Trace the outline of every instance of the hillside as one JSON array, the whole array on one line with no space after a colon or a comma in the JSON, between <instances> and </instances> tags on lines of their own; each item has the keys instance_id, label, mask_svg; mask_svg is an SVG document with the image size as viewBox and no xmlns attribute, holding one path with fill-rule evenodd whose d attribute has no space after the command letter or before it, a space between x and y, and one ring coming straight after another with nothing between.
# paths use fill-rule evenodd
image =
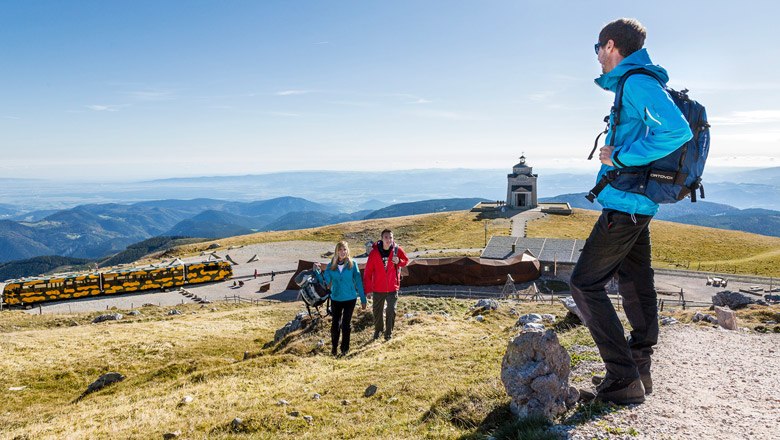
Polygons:
<instances>
[{"instance_id":1,"label":"hillside","mask_svg":"<svg viewBox=\"0 0 780 440\"><path fill-rule=\"evenodd\" d=\"M470 209L478 203L488 200L480 198L457 198L455 199L446 199L428 200L391 205L377 210L365 216L365 219L371 219L386 218L429 213L465 210Z\"/></svg>"},{"instance_id":2,"label":"hillside","mask_svg":"<svg viewBox=\"0 0 780 440\"><path fill-rule=\"evenodd\" d=\"M653 265L657 267L759 275L780 277L780 238L742 232L687 225L659 220L654 220L651 224L651 233L653 244ZM575 209L572 216L550 216L528 223L527 231L528 237L570 238L587 239L599 212Z\"/></svg>"},{"instance_id":3,"label":"hillside","mask_svg":"<svg viewBox=\"0 0 780 440\"><path fill-rule=\"evenodd\" d=\"M765 235L780 237L780 211L764 209L739 209L728 205L700 200L695 203L685 200L678 203L661 205L655 219L664 220L693 225L748 232ZM601 204L586 201L584 192L575 194L563 194L555 197L541 198L540 202L556 201L569 203L573 208L601 211Z\"/></svg>"},{"instance_id":4,"label":"hillside","mask_svg":"<svg viewBox=\"0 0 780 440\"><path fill-rule=\"evenodd\" d=\"M772 276L780 276L780 238L747 233L687 225L656 220L652 223L654 267ZM412 216L384 219L357 221L322 227L299 230L257 233L243 236L220 239L219 244L223 246L238 246L255 243L304 240L336 242L345 238L353 249L361 249L366 241L378 239L379 232L386 227L393 229L397 240L407 251L433 249L464 249L483 248L485 241L485 222L476 221L476 215L465 210L445 213ZM547 216L540 220L528 223L528 237L570 238L587 238L598 215L596 211L576 210L572 216ZM505 219L487 221L487 235L509 235L509 221ZM181 247L175 250L183 255L193 255L205 250L212 241Z\"/></svg>"},{"instance_id":5,"label":"hillside","mask_svg":"<svg viewBox=\"0 0 780 440\"><path fill-rule=\"evenodd\" d=\"M549 433L520 438L508 410L509 399L499 378L501 361L519 313L551 313L562 319L565 311L559 304L504 302L497 311L483 313L484 321L476 321L470 308L474 300L401 298L396 330L391 342L371 341L371 318L367 312L355 311L350 355L334 359L318 341L328 341L329 321L273 343L274 333L300 310L300 303L264 302L254 307L221 303L203 307L192 304L177 307L184 314L169 317L167 308L142 307L138 316L125 315L122 321L89 325L97 313L36 316L19 311L0 313L0 370L0 387L4 392L3 410L0 414L0 438L114 438L137 439L162 438L164 433L180 431L181 438L366 439L484 439L489 433L501 440L524 438L553 439ZM775 376L763 374L743 383L717 371L738 368L748 374L777 367L777 357L767 353L778 336L716 331L703 325L681 325L680 329L662 327L663 344L656 357L655 376L663 384L633 417L633 409L581 403L558 421L562 430L594 439L632 429L644 438L655 438L669 426L713 438L731 438L743 428L739 425L772 417L770 396L779 391ZM588 388L591 375L604 371L586 328L562 326L554 328L572 358L571 384ZM746 309L738 312L741 325L752 328L769 318L780 319L778 309ZM105 372L120 372L126 379L75 402L90 383ZM730 400L719 397L703 406L692 403L710 390L729 390ZM724 411L752 414L719 426ZM754 347L747 356L725 356L725 352L744 349ZM769 427L754 426L755 438L766 438ZM377 394L366 398L363 391L370 385L377 385ZM683 322L690 322L693 311L675 314ZM544 425L531 423L531 428L544 432ZM717 362L701 359L712 352ZM674 352L687 356L681 365ZM192 398L190 403L181 403L185 395ZM235 418L241 418L240 425L230 425ZM47 353L42 363L40 347Z\"/></svg>"},{"instance_id":6,"label":"hillside","mask_svg":"<svg viewBox=\"0 0 780 440\"><path fill-rule=\"evenodd\" d=\"M54 271L59 272L83 270L92 262L89 260L55 256L40 256L33 258L3 263L0 263L0 281L48 273Z\"/></svg>"}]
</instances>

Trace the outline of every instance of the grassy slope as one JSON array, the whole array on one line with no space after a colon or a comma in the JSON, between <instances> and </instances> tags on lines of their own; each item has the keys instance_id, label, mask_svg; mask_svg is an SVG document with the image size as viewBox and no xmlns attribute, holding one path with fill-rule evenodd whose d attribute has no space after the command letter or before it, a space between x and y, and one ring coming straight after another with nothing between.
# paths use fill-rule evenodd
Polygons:
<instances>
[{"instance_id":1,"label":"grassy slope","mask_svg":"<svg viewBox=\"0 0 780 440\"><path fill-rule=\"evenodd\" d=\"M508 398L499 379L501 362L509 338L517 332L507 302L496 312L486 313L484 323L474 320L469 309L473 301L405 297L400 302L396 335L390 343L369 341L372 331L370 314L360 313L354 318L352 350L348 357L336 360L328 355L329 343L319 349L316 342L327 339L327 323L309 332L298 331L279 344L264 347L282 325L301 307L299 303L268 303L258 306L215 305L216 310L189 304L180 308L185 314L167 317L165 308L145 307L142 315L117 322L88 324L97 313L35 316L13 311L0 314L0 386L4 399L0 417L0 437L40 439L81 438L159 438L166 432L180 430L183 438L235 438L229 427L235 416L244 420L241 438L272 438L276 439L323 438L483 438L488 431L509 421ZM91 381L110 370L125 374L126 380L73 402ZM738 310L741 325L754 326L762 320L780 319L780 307ZM564 347L594 344L582 326L558 334ZM537 312L564 316L562 306L526 302L510 304L520 313ZM369 384L377 384L378 392L371 398L362 397ZM575 354L573 362L598 359L596 353L584 357ZM676 313L679 320L689 323L692 311ZM180 406L179 401L186 395L194 397L192 404ZM311 425L301 418L309 414L315 419ZM584 406L576 411L585 414L594 409ZM16 386L27 386L23 391L5 391ZM406 312L416 312L413 318L401 318ZM280 398L289 402L290 406L278 406ZM577 377L580 385L590 377Z\"/></svg>"},{"instance_id":2,"label":"grassy slope","mask_svg":"<svg viewBox=\"0 0 780 440\"><path fill-rule=\"evenodd\" d=\"M654 220L651 224L654 266L664 268L687 268L693 270L712 271L769 276L780 276L780 238L742 232L718 229ZM529 223L526 234L530 237L571 238L586 239L600 213L586 210L575 210L572 216L551 216Z\"/></svg>"},{"instance_id":3,"label":"grassy slope","mask_svg":"<svg viewBox=\"0 0 780 440\"><path fill-rule=\"evenodd\" d=\"M421 310L416 318L399 320L396 337L389 343L371 341L370 314L358 314L354 322L352 349L349 358L335 359L327 355L329 344L325 327L292 339L282 346L261 348L299 308L300 304L271 303L254 307L219 305L217 311L189 306L182 316L167 317L160 308L144 307L143 315L118 322L70 326L71 319L86 324L94 314L64 317L30 316L15 311L0 315L0 331L4 341L0 348L0 387L6 397L0 417L0 437L28 434L29 438L160 438L164 432L181 430L185 438L228 438L230 420L239 416L256 438L453 438L472 433L492 410L506 413L508 400L499 381L500 364L515 318L505 310L492 313L481 323L471 319L468 309L472 302L406 298L400 302L401 311ZM114 370L128 376L123 382L71 403L100 374ZM371 398L362 397L366 386L376 384L380 390ZM195 397L191 405L177 406L184 395ZM563 309L546 305L541 308L562 315ZM24 391L5 393L12 386L28 386ZM448 311L450 318L424 311ZM315 423L308 425L301 416L312 415ZM291 402L289 407L276 405L280 398ZM455 424L449 422L453 411L460 415ZM326 348L317 349L319 339L326 340ZM300 411L298 418L287 415L290 411ZM314 392L322 395L319 401L311 399ZM242 361L244 351L254 356Z\"/></svg>"},{"instance_id":4,"label":"grassy slope","mask_svg":"<svg viewBox=\"0 0 780 440\"><path fill-rule=\"evenodd\" d=\"M476 221L475 215L465 211L350 222L323 227L290 231L266 232L228 238L180 247L177 252L188 255L201 252L212 243L217 242L224 247L269 242L296 240L307 240L336 242L345 238L354 249L362 249L365 242L376 239L382 229L388 227L394 230L397 242L407 250L480 248L484 246L485 221ZM654 267L772 276L780 276L780 238L742 232L695 226L656 220L651 224L653 243ZM599 212L575 209L571 216L559 216L551 215L529 223L527 227L528 237L571 238L587 238ZM510 225L508 219L488 220L488 235L509 235ZM469 254L461 252L447 252L446 255Z\"/></svg>"},{"instance_id":5,"label":"grassy slope","mask_svg":"<svg viewBox=\"0 0 780 440\"><path fill-rule=\"evenodd\" d=\"M265 232L216 240L223 247L244 245L258 243L298 240L307 240L336 242L345 238L353 249L362 249L365 242L371 240L377 240L381 231L385 228L393 229L396 241L408 251L431 249L484 248L485 230L485 222L476 220L476 215L466 211L453 212L408 216L384 219L357 221L322 227L289 231ZM506 219L488 220L488 235L509 235L510 222ZM212 242L182 247L182 252L191 254L202 251Z\"/></svg>"}]
</instances>

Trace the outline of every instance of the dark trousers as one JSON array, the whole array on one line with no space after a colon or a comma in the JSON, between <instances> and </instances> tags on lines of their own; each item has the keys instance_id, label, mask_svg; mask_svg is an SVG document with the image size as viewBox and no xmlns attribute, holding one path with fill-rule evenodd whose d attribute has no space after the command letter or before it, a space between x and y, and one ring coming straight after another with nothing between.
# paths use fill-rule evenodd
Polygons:
<instances>
[{"instance_id":1,"label":"dark trousers","mask_svg":"<svg viewBox=\"0 0 780 440\"><path fill-rule=\"evenodd\" d=\"M657 342L659 330L658 326L657 303L651 260L651 247L649 227L652 216L631 215L617 211L604 210L598 220L585 244L571 278L571 285L573 297L598 348L606 367L607 377L616 379L637 377L650 372L652 348ZM626 316L632 328L628 341L624 335L624 329L608 296L605 287L615 274L618 279L618 285Z\"/></svg>"},{"instance_id":2,"label":"dark trousers","mask_svg":"<svg viewBox=\"0 0 780 440\"><path fill-rule=\"evenodd\" d=\"M375 334L384 332L385 337L390 337L393 331L396 311L395 310L398 297L398 291L386 293L374 292L373 297L372 309L373 313ZM387 310L384 317L383 315L385 303L387 303Z\"/></svg>"},{"instance_id":3,"label":"dark trousers","mask_svg":"<svg viewBox=\"0 0 780 440\"><path fill-rule=\"evenodd\" d=\"M351 331L351 321L357 299L346 301L331 301L332 315L331 338L332 336L332 352L335 353L339 344L339 339L341 334L341 353L345 353L349 351Z\"/></svg>"}]
</instances>

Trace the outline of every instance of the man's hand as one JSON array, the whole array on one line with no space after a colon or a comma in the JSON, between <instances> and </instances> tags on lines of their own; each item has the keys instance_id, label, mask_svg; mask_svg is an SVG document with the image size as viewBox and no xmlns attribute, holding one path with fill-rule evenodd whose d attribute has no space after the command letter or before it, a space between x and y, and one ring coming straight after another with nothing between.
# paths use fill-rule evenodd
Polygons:
<instances>
[{"instance_id":1,"label":"man's hand","mask_svg":"<svg viewBox=\"0 0 780 440\"><path fill-rule=\"evenodd\" d=\"M398 264L400 260L398 256L394 256L392 260L395 265L397 265Z\"/></svg>"},{"instance_id":2,"label":"man's hand","mask_svg":"<svg viewBox=\"0 0 780 440\"><path fill-rule=\"evenodd\" d=\"M599 153L599 159L601 163L610 166L615 166L611 159L612 154L614 150L614 146L607 145L600 148Z\"/></svg>"}]
</instances>

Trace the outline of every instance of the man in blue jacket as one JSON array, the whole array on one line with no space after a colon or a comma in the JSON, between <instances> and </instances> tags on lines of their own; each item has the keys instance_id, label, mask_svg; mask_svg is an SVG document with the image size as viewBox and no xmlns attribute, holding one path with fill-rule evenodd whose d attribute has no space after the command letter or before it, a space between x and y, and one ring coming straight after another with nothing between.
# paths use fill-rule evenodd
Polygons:
<instances>
[{"instance_id":1,"label":"man in blue jacket","mask_svg":"<svg viewBox=\"0 0 780 440\"><path fill-rule=\"evenodd\" d=\"M659 335L655 289L651 262L650 222L659 206L643 195L621 191L608 185L599 193L598 200L604 209L586 242L571 278L573 296L606 366L606 377L596 378L596 399L621 404L641 403L652 390L651 356ZM597 181L609 170L633 166L642 166L671 153L692 137L689 125L658 79L642 74L629 76L624 85L619 126L612 125L606 139L613 139L613 145L606 145L599 150L599 158L602 164ZM635 19L618 19L608 24L601 30L595 48L603 74L594 81L598 86L614 93L622 76L631 69L644 68L654 73L665 83L669 80L665 69L652 63L644 46L646 29ZM625 312L632 329L626 341L623 327L604 287L616 274Z\"/></svg>"}]
</instances>

